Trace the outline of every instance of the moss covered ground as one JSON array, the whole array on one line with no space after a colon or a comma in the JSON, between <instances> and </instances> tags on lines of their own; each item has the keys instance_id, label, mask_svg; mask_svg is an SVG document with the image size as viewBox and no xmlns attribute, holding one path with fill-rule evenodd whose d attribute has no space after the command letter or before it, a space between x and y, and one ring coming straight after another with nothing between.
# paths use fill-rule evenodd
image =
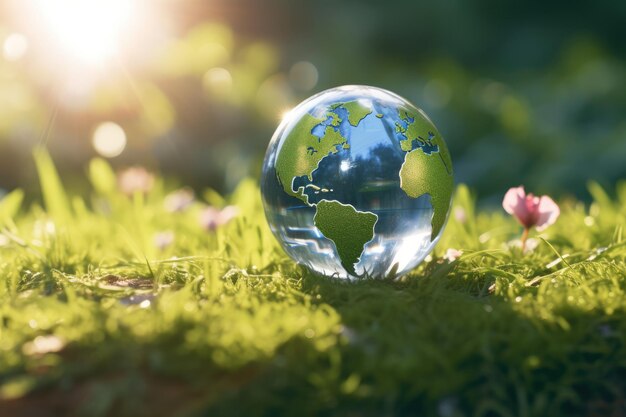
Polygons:
<instances>
[{"instance_id":1,"label":"moss covered ground","mask_svg":"<svg viewBox=\"0 0 626 417\"><path fill-rule=\"evenodd\" d=\"M253 416L257 415L402 416L626 416L626 242L622 228L626 223L626 182L607 192L594 183L589 185L591 204L561 199L562 214L557 223L533 239L530 252L522 254L517 241L521 227L500 210L476 210L466 186L457 189L453 211L441 241L429 259L402 280L342 282L310 274L284 255L265 224L257 184L247 179L226 199L207 189L187 210L172 213L164 209L165 194L172 189L158 177L150 193L127 196L118 191L115 175L105 161L93 160L87 171L93 187L88 193L65 190L47 154L38 150L36 159L42 186L41 203L27 202L19 189L0 200L0 416ZM197 223L202 204L238 206L239 216L215 230L205 230ZM464 254L455 261L442 257L448 248L462 249ZM166 231L172 244L154 243Z\"/></svg>"}]
</instances>

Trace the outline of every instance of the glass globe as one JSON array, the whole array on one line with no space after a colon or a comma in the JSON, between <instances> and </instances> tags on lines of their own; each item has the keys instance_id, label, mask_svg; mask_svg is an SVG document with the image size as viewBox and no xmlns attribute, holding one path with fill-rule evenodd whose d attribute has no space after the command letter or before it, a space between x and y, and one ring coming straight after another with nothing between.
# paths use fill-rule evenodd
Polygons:
<instances>
[{"instance_id":1,"label":"glass globe","mask_svg":"<svg viewBox=\"0 0 626 417\"><path fill-rule=\"evenodd\" d=\"M288 113L271 139L264 161L261 186L266 216L271 229L288 255L299 263L318 273L339 278L394 278L409 272L430 253L442 233L449 212L453 187L452 163L446 144L434 125L424 113L406 100L386 90L365 86L343 86L322 92L306 100Z\"/></svg>"}]
</instances>

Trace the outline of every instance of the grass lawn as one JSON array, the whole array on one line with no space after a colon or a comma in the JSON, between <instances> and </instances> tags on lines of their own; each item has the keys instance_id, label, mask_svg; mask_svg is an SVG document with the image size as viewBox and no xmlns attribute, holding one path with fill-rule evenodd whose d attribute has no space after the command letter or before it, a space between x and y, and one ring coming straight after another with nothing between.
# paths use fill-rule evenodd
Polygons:
<instances>
[{"instance_id":1,"label":"grass lawn","mask_svg":"<svg viewBox=\"0 0 626 417\"><path fill-rule=\"evenodd\" d=\"M167 188L158 177L151 192L127 197L118 190L115 174L104 161L94 160L88 170L93 190L78 195L64 189L47 154L38 150L35 155L42 186L43 204L24 203L22 191L14 191L0 202L0 416L245 416L264 415L397 416L626 416L626 242L622 226L626 225L626 183L619 184L612 198L596 184L590 184L591 206L572 200L560 202L562 213L557 223L535 238L536 247L524 256L514 242L522 228L502 211L477 213L466 187L458 186L453 213L441 240L430 259L400 281L343 282L316 276L295 265L281 250L265 223L258 187L253 180L244 181L226 200L209 189L183 212L168 212L163 203ZM238 206L239 216L212 232L201 228L197 218L206 204ZM441 258L448 248L463 249L462 257L451 262ZM155 238L174 241L155 243Z\"/></svg>"}]
</instances>

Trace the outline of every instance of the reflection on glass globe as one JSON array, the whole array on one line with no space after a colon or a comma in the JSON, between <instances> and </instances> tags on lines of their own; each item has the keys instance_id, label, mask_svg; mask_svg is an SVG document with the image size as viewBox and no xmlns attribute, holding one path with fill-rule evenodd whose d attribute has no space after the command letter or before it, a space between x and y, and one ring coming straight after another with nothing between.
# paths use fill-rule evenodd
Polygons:
<instances>
[{"instance_id":1,"label":"reflection on glass globe","mask_svg":"<svg viewBox=\"0 0 626 417\"><path fill-rule=\"evenodd\" d=\"M453 188L452 164L446 144L434 125L423 112L402 98L386 90L364 86L345 86L322 92L306 100L289 113L277 129L268 147L262 172L262 191L266 215L271 228L284 249L293 259L318 273L341 278L368 277L379 278L400 276L412 269L426 257L438 240L447 220Z\"/></svg>"}]
</instances>

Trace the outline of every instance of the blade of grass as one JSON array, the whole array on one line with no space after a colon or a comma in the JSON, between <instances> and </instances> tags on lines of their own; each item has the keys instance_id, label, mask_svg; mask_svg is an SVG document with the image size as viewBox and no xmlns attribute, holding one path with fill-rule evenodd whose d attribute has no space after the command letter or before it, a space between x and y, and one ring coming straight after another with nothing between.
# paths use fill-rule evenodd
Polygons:
<instances>
[{"instance_id":1,"label":"blade of grass","mask_svg":"<svg viewBox=\"0 0 626 417\"><path fill-rule=\"evenodd\" d=\"M38 147L33 152L40 182L41 190L46 208L50 216L56 221L67 223L71 217L71 210L66 193L54 164L47 150L43 147Z\"/></svg>"}]
</instances>

